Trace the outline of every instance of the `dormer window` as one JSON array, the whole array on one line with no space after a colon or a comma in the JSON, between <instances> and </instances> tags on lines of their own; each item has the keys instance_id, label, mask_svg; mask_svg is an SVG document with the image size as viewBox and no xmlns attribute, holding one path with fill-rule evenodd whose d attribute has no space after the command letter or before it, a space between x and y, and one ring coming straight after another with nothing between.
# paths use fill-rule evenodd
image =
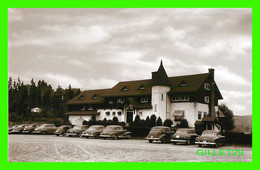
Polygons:
<instances>
[{"instance_id":1,"label":"dormer window","mask_svg":"<svg viewBox=\"0 0 260 170\"><path fill-rule=\"evenodd\" d=\"M111 98L109 101L109 104L113 104L113 100Z\"/></svg>"},{"instance_id":2,"label":"dormer window","mask_svg":"<svg viewBox=\"0 0 260 170\"><path fill-rule=\"evenodd\" d=\"M86 110L86 108L87 107L83 106L82 105L81 110Z\"/></svg>"},{"instance_id":3,"label":"dormer window","mask_svg":"<svg viewBox=\"0 0 260 170\"><path fill-rule=\"evenodd\" d=\"M141 97L141 103L148 103L148 97Z\"/></svg>"},{"instance_id":4,"label":"dormer window","mask_svg":"<svg viewBox=\"0 0 260 170\"><path fill-rule=\"evenodd\" d=\"M118 103L119 103L123 104L125 100L121 98L118 99Z\"/></svg>"},{"instance_id":5,"label":"dormer window","mask_svg":"<svg viewBox=\"0 0 260 170\"><path fill-rule=\"evenodd\" d=\"M93 110L93 107L89 106L88 109L89 110Z\"/></svg>"},{"instance_id":6,"label":"dormer window","mask_svg":"<svg viewBox=\"0 0 260 170\"><path fill-rule=\"evenodd\" d=\"M137 89L141 90L145 90L145 87L143 85L139 85L141 86Z\"/></svg>"},{"instance_id":7,"label":"dormer window","mask_svg":"<svg viewBox=\"0 0 260 170\"><path fill-rule=\"evenodd\" d=\"M188 86L186 82L184 81L182 81L179 85L179 87L187 87Z\"/></svg>"},{"instance_id":8,"label":"dormer window","mask_svg":"<svg viewBox=\"0 0 260 170\"><path fill-rule=\"evenodd\" d=\"M128 91L128 89L125 85L121 90L122 91Z\"/></svg>"},{"instance_id":9,"label":"dormer window","mask_svg":"<svg viewBox=\"0 0 260 170\"><path fill-rule=\"evenodd\" d=\"M204 101L205 103L209 103L209 96L204 96Z\"/></svg>"},{"instance_id":10,"label":"dormer window","mask_svg":"<svg viewBox=\"0 0 260 170\"><path fill-rule=\"evenodd\" d=\"M208 83L204 83L204 87L206 90L210 90L210 84Z\"/></svg>"},{"instance_id":11,"label":"dormer window","mask_svg":"<svg viewBox=\"0 0 260 170\"><path fill-rule=\"evenodd\" d=\"M99 98L98 97L95 93L92 98L95 99Z\"/></svg>"},{"instance_id":12,"label":"dormer window","mask_svg":"<svg viewBox=\"0 0 260 170\"><path fill-rule=\"evenodd\" d=\"M81 100L85 99L84 98L84 96L82 95L78 98Z\"/></svg>"}]
</instances>

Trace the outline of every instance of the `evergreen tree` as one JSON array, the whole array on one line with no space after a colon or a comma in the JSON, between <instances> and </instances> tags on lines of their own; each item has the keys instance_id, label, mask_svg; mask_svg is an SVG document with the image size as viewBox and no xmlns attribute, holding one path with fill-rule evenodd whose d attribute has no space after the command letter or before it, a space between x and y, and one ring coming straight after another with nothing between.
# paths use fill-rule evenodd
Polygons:
<instances>
[{"instance_id":1,"label":"evergreen tree","mask_svg":"<svg viewBox=\"0 0 260 170\"><path fill-rule=\"evenodd\" d=\"M153 113L153 115L151 115L150 122L151 127L157 126L156 125L156 117Z\"/></svg>"},{"instance_id":2,"label":"evergreen tree","mask_svg":"<svg viewBox=\"0 0 260 170\"><path fill-rule=\"evenodd\" d=\"M162 120L159 116L156 123L157 126L162 126Z\"/></svg>"}]
</instances>

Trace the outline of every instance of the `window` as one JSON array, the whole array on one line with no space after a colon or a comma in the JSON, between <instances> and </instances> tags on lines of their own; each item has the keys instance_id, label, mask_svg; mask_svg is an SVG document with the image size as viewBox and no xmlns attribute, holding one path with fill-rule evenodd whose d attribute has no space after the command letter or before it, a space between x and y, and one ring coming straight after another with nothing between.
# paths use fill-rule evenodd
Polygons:
<instances>
[{"instance_id":1,"label":"window","mask_svg":"<svg viewBox=\"0 0 260 170\"><path fill-rule=\"evenodd\" d=\"M123 114L121 113L123 112L119 111L116 113L120 116Z\"/></svg>"},{"instance_id":2,"label":"window","mask_svg":"<svg viewBox=\"0 0 260 170\"><path fill-rule=\"evenodd\" d=\"M121 90L122 91L128 91L128 89L125 85Z\"/></svg>"},{"instance_id":3,"label":"window","mask_svg":"<svg viewBox=\"0 0 260 170\"><path fill-rule=\"evenodd\" d=\"M154 107L154 111L157 112L157 104L155 104Z\"/></svg>"},{"instance_id":4,"label":"window","mask_svg":"<svg viewBox=\"0 0 260 170\"><path fill-rule=\"evenodd\" d=\"M203 117L207 117L207 112L204 112L203 115Z\"/></svg>"},{"instance_id":5,"label":"window","mask_svg":"<svg viewBox=\"0 0 260 170\"><path fill-rule=\"evenodd\" d=\"M139 85L141 86L137 89L141 90L145 90L145 87L143 85Z\"/></svg>"},{"instance_id":6,"label":"window","mask_svg":"<svg viewBox=\"0 0 260 170\"><path fill-rule=\"evenodd\" d=\"M85 110L85 106L83 106L82 105L81 110Z\"/></svg>"},{"instance_id":7,"label":"window","mask_svg":"<svg viewBox=\"0 0 260 170\"><path fill-rule=\"evenodd\" d=\"M117 112L112 112L113 117L116 113Z\"/></svg>"},{"instance_id":8,"label":"window","mask_svg":"<svg viewBox=\"0 0 260 170\"><path fill-rule=\"evenodd\" d=\"M113 100L111 98L109 101L109 104L113 104Z\"/></svg>"},{"instance_id":9,"label":"window","mask_svg":"<svg viewBox=\"0 0 260 170\"><path fill-rule=\"evenodd\" d=\"M99 98L98 97L95 93L92 98L95 99Z\"/></svg>"},{"instance_id":10,"label":"window","mask_svg":"<svg viewBox=\"0 0 260 170\"><path fill-rule=\"evenodd\" d=\"M172 99L172 101L179 101L178 97L176 96L175 95Z\"/></svg>"},{"instance_id":11,"label":"window","mask_svg":"<svg viewBox=\"0 0 260 170\"><path fill-rule=\"evenodd\" d=\"M89 106L88 109L89 110L93 110L93 107Z\"/></svg>"},{"instance_id":12,"label":"window","mask_svg":"<svg viewBox=\"0 0 260 170\"><path fill-rule=\"evenodd\" d=\"M202 116L202 114L200 110L198 113L198 120L201 120Z\"/></svg>"},{"instance_id":13,"label":"window","mask_svg":"<svg viewBox=\"0 0 260 170\"><path fill-rule=\"evenodd\" d=\"M119 103L123 104L125 100L120 98L118 99L118 103Z\"/></svg>"},{"instance_id":14,"label":"window","mask_svg":"<svg viewBox=\"0 0 260 170\"><path fill-rule=\"evenodd\" d=\"M185 95L183 99L183 101L189 101L189 96Z\"/></svg>"},{"instance_id":15,"label":"window","mask_svg":"<svg viewBox=\"0 0 260 170\"><path fill-rule=\"evenodd\" d=\"M148 103L148 97L141 97L141 103Z\"/></svg>"},{"instance_id":16,"label":"window","mask_svg":"<svg viewBox=\"0 0 260 170\"><path fill-rule=\"evenodd\" d=\"M110 112L106 112L106 115L109 116L110 114Z\"/></svg>"},{"instance_id":17,"label":"window","mask_svg":"<svg viewBox=\"0 0 260 170\"><path fill-rule=\"evenodd\" d=\"M81 100L85 99L84 98L84 96L82 95L78 98Z\"/></svg>"},{"instance_id":18,"label":"window","mask_svg":"<svg viewBox=\"0 0 260 170\"><path fill-rule=\"evenodd\" d=\"M187 87L188 86L186 82L184 81L182 81L179 85L179 87Z\"/></svg>"},{"instance_id":19,"label":"window","mask_svg":"<svg viewBox=\"0 0 260 170\"><path fill-rule=\"evenodd\" d=\"M165 100L164 99L164 95L162 93L161 95L161 101Z\"/></svg>"},{"instance_id":20,"label":"window","mask_svg":"<svg viewBox=\"0 0 260 170\"><path fill-rule=\"evenodd\" d=\"M209 103L209 96L204 96L204 101L205 103Z\"/></svg>"},{"instance_id":21,"label":"window","mask_svg":"<svg viewBox=\"0 0 260 170\"><path fill-rule=\"evenodd\" d=\"M172 99L172 101L189 101L189 96L188 95L184 95L182 96L174 96Z\"/></svg>"},{"instance_id":22,"label":"window","mask_svg":"<svg viewBox=\"0 0 260 170\"><path fill-rule=\"evenodd\" d=\"M210 84L208 83L204 83L204 87L206 90L210 90Z\"/></svg>"},{"instance_id":23,"label":"window","mask_svg":"<svg viewBox=\"0 0 260 170\"><path fill-rule=\"evenodd\" d=\"M137 113L140 115L142 115L142 112Z\"/></svg>"}]
</instances>

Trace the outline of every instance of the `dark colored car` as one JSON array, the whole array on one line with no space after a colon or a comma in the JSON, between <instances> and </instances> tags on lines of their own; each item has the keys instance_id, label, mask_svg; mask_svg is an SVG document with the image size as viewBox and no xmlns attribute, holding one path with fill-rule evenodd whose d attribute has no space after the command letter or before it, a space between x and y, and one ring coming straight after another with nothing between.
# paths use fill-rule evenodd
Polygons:
<instances>
[{"instance_id":1,"label":"dark colored car","mask_svg":"<svg viewBox=\"0 0 260 170\"><path fill-rule=\"evenodd\" d=\"M122 127L123 126L117 125L110 125L108 126L101 132L100 137L105 139L108 138L112 138L116 140L119 138L128 138L129 140L131 132L129 132Z\"/></svg>"},{"instance_id":2,"label":"dark colored car","mask_svg":"<svg viewBox=\"0 0 260 170\"><path fill-rule=\"evenodd\" d=\"M194 129L186 128L180 128L178 129L177 129L176 133L172 135L171 143L172 141L173 143L174 144L179 143L194 144L195 144L195 140L197 136L197 134L196 134Z\"/></svg>"},{"instance_id":3,"label":"dark colored car","mask_svg":"<svg viewBox=\"0 0 260 170\"><path fill-rule=\"evenodd\" d=\"M43 124L39 126L40 127L35 128L33 132L31 133L38 134L54 134L54 133L57 129L57 127L53 124Z\"/></svg>"},{"instance_id":4,"label":"dark colored car","mask_svg":"<svg viewBox=\"0 0 260 170\"><path fill-rule=\"evenodd\" d=\"M173 132L171 132L169 127L163 126L156 126L154 127L150 130L150 131L148 135L145 139L149 141L149 143L152 143L154 141L161 141L163 143L170 142L171 136Z\"/></svg>"},{"instance_id":5,"label":"dark colored car","mask_svg":"<svg viewBox=\"0 0 260 170\"><path fill-rule=\"evenodd\" d=\"M22 132L26 126L30 125L28 124L23 124L19 125L16 127L12 129L11 133L22 133Z\"/></svg>"},{"instance_id":6,"label":"dark colored car","mask_svg":"<svg viewBox=\"0 0 260 170\"><path fill-rule=\"evenodd\" d=\"M35 124L31 124L27 126L26 125L22 132L23 133L27 133L28 134L33 132L35 128L39 126L40 125Z\"/></svg>"},{"instance_id":7,"label":"dark colored car","mask_svg":"<svg viewBox=\"0 0 260 170\"><path fill-rule=\"evenodd\" d=\"M196 142L195 143L199 145L199 147L202 145L208 145L218 147L221 145L225 146L225 136L222 136L220 132L217 132L213 130L207 130L203 131L202 135L196 138Z\"/></svg>"},{"instance_id":8,"label":"dark colored car","mask_svg":"<svg viewBox=\"0 0 260 170\"><path fill-rule=\"evenodd\" d=\"M70 125L61 125L55 132L56 136L61 136L59 135L65 136L67 131L73 127Z\"/></svg>"},{"instance_id":9,"label":"dark colored car","mask_svg":"<svg viewBox=\"0 0 260 170\"><path fill-rule=\"evenodd\" d=\"M84 131L89 128L88 127L87 125L75 125L74 127L70 129L66 132L66 136L71 136L72 137L76 136L79 137L83 131Z\"/></svg>"},{"instance_id":10,"label":"dark colored car","mask_svg":"<svg viewBox=\"0 0 260 170\"><path fill-rule=\"evenodd\" d=\"M93 125L91 126L86 130L82 132L81 136L84 137L88 138L91 137L98 138L100 134L104 129L105 127L102 125Z\"/></svg>"}]
</instances>

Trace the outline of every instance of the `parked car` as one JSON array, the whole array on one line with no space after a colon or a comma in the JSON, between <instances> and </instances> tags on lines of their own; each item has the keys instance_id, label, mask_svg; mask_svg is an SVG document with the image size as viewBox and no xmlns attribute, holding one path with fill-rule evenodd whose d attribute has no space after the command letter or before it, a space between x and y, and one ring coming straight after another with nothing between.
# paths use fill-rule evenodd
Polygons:
<instances>
[{"instance_id":1,"label":"parked car","mask_svg":"<svg viewBox=\"0 0 260 170\"><path fill-rule=\"evenodd\" d=\"M39 124L30 124L27 126L25 126L24 130L21 132L27 134L32 133L35 129L36 128L40 126Z\"/></svg>"},{"instance_id":2,"label":"parked car","mask_svg":"<svg viewBox=\"0 0 260 170\"><path fill-rule=\"evenodd\" d=\"M98 138L100 134L104 129L105 127L102 125L93 125L91 126L86 130L82 132L81 136L84 137L88 138L91 137Z\"/></svg>"},{"instance_id":3,"label":"parked car","mask_svg":"<svg viewBox=\"0 0 260 170\"><path fill-rule=\"evenodd\" d=\"M12 133L22 133L22 132L26 125L27 126L30 124L20 124L22 125L18 125L18 126L13 128L11 132Z\"/></svg>"},{"instance_id":4,"label":"parked car","mask_svg":"<svg viewBox=\"0 0 260 170\"><path fill-rule=\"evenodd\" d=\"M19 125L15 125L13 126L8 128L8 134L11 134L13 129L17 127Z\"/></svg>"},{"instance_id":5,"label":"parked car","mask_svg":"<svg viewBox=\"0 0 260 170\"><path fill-rule=\"evenodd\" d=\"M73 127L70 125L61 125L55 132L56 136L63 135L61 136L65 136L67 131Z\"/></svg>"},{"instance_id":6,"label":"parked car","mask_svg":"<svg viewBox=\"0 0 260 170\"><path fill-rule=\"evenodd\" d=\"M213 146L218 147L221 145L225 146L225 136L222 136L221 133L213 130L207 130L203 131L203 132L201 136L196 138L196 142L195 143L199 145L199 147L202 145L209 145Z\"/></svg>"},{"instance_id":7,"label":"parked car","mask_svg":"<svg viewBox=\"0 0 260 170\"><path fill-rule=\"evenodd\" d=\"M174 133L172 132L171 132L169 127L163 126L157 126L153 127L150 131L148 135L145 139L149 141L149 143L152 143L154 141L161 141L163 143L170 142L171 136Z\"/></svg>"},{"instance_id":8,"label":"parked car","mask_svg":"<svg viewBox=\"0 0 260 170\"><path fill-rule=\"evenodd\" d=\"M194 129L186 128L180 128L178 129L177 129L176 133L172 135L171 143L172 141L173 143L174 144L179 143L194 144L195 144L195 140L197 136L197 134L196 134Z\"/></svg>"},{"instance_id":9,"label":"parked car","mask_svg":"<svg viewBox=\"0 0 260 170\"><path fill-rule=\"evenodd\" d=\"M31 133L38 134L54 134L54 133L57 129L57 127L53 124L43 124L39 126L40 127L35 128L33 132Z\"/></svg>"},{"instance_id":10,"label":"parked car","mask_svg":"<svg viewBox=\"0 0 260 170\"><path fill-rule=\"evenodd\" d=\"M116 140L119 138L128 138L129 140L131 132L129 132L122 127L123 126L117 125L110 125L108 126L101 132L100 137L105 139L108 138L112 138Z\"/></svg>"},{"instance_id":11,"label":"parked car","mask_svg":"<svg viewBox=\"0 0 260 170\"><path fill-rule=\"evenodd\" d=\"M74 136L78 136L79 137L83 131L84 131L89 128L88 127L87 125L75 125L74 127L70 129L66 132L66 136L72 136L70 137Z\"/></svg>"}]
</instances>

